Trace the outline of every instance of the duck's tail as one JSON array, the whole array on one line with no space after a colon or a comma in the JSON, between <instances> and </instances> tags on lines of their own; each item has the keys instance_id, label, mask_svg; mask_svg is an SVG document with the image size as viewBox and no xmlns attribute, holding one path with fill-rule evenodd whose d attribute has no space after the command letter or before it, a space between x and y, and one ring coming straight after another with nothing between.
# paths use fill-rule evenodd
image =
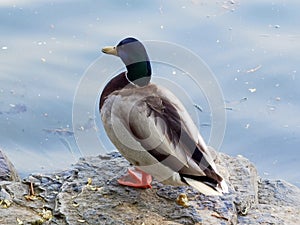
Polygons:
<instances>
[{"instance_id":1,"label":"duck's tail","mask_svg":"<svg viewBox=\"0 0 300 225\"><path fill-rule=\"evenodd\" d=\"M198 176L194 176L184 175L183 177L182 175L182 180L189 185L193 187L200 192L206 195L223 195L224 193L228 193L228 187L224 179L220 182L216 182L216 181L207 177Z\"/></svg>"}]
</instances>

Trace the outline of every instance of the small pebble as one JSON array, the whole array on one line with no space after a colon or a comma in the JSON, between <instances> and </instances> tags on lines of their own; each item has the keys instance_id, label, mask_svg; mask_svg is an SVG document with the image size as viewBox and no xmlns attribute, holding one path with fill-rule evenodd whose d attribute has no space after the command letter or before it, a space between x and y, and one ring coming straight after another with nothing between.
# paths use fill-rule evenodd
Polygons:
<instances>
[{"instance_id":1,"label":"small pebble","mask_svg":"<svg viewBox=\"0 0 300 225\"><path fill-rule=\"evenodd\" d=\"M182 206L184 207L188 207L189 205L187 195L184 193L182 193L177 197L176 202L177 204Z\"/></svg>"}]
</instances>

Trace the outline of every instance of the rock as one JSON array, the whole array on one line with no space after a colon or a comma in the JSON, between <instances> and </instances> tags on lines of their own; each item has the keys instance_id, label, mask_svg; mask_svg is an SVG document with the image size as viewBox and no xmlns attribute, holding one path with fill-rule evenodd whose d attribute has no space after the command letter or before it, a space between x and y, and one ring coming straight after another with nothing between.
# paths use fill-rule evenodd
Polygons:
<instances>
[{"instance_id":1,"label":"rock","mask_svg":"<svg viewBox=\"0 0 300 225\"><path fill-rule=\"evenodd\" d=\"M20 181L20 179L15 168L11 162L4 153L3 153L0 148L0 181Z\"/></svg>"},{"instance_id":2,"label":"rock","mask_svg":"<svg viewBox=\"0 0 300 225\"><path fill-rule=\"evenodd\" d=\"M17 224L18 220L26 224L130 224L160 225L169 224L223 224L298 224L297 216L300 212L300 189L290 184L279 180L273 181L259 178L255 166L242 156L232 157L221 153L216 161L219 169L228 182L230 193L223 196L204 196L190 187L175 187L161 184L154 180L152 189L138 189L122 186L117 183L117 179L125 172L129 164L120 154L115 152L104 156L82 158L71 169L47 175L37 174L31 175L22 182L10 182L6 181L0 183L0 203L2 197L2 203L0 209L0 224ZM178 206L176 199L180 193L186 193L189 199L188 207ZM31 190L30 185L34 190L34 196ZM3 204L5 198L8 205Z\"/></svg>"}]
</instances>

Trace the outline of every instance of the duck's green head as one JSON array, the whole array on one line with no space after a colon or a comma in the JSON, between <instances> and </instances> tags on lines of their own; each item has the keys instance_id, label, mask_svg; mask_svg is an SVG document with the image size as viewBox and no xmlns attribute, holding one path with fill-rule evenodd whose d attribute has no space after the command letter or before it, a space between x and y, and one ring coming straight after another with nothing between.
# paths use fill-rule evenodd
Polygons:
<instances>
[{"instance_id":1,"label":"duck's green head","mask_svg":"<svg viewBox=\"0 0 300 225\"><path fill-rule=\"evenodd\" d=\"M124 39L115 47L106 47L102 49L102 53L111 54L120 57L126 66L127 70L127 76L128 80L140 86L145 86L150 82L151 76L151 67L148 55L142 43L134 38L130 37Z\"/></svg>"}]
</instances>

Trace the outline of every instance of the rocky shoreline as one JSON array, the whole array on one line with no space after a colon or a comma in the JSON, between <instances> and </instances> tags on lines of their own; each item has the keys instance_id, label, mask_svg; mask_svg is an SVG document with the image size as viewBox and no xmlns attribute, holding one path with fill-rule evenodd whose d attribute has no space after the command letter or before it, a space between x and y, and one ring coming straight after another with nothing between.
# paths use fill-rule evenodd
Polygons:
<instances>
[{"instance_id":1,"label":"rocky shoreline","mask_svg":"<svg viewBox=\"0 0 300 225\"><path fill-rule=\"evenodd\" d=\"M219 169L228 182L230 193L223 196L205 196L189 187L172 187L153 181L153 189L138 189L121 186L117 183L117 178L124 174L129 164L119 153L115 152L106 155L82 158L68 170L50 174L33 174L21 181L10 162L0 149L0 224L68 224L72 225L81 224L113 224L117 225L126 224L140 225L189 224L218 224L222 225L229 224L281 224L294 225L299 224L298 217L300 213L300 189L282 180L275 180L261 179L258 175L255 166L245 158L241 156L233 157L220 153L216 162ZM180 193L184 193L189 197L188 207L181 206L176 203L176 199Z\"/></svg>"}]
</instances>

